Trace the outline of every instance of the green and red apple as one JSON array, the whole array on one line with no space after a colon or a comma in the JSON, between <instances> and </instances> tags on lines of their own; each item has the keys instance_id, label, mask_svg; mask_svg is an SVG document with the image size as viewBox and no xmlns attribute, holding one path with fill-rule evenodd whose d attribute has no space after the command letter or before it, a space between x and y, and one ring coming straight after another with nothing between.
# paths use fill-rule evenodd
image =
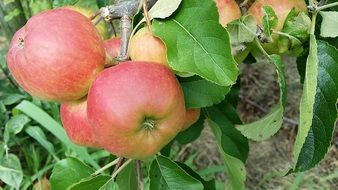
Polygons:
<instances>
[{"instance_id":1,"label":"green and red apple","mask_svg":"<svg viewBox=\"0 0 338 190\"><path fill-rule=\"evenodd\" d=\"M92 126L98 142L100 146L117 156L135 159L144 160L156 154L180 132L185 122L185 108L183 92L178 81L170 69L163 65L149 62L132 62L125 62L105 70L99 75L89 90L87 108L90 125Z\"/></svg>"},{"instance_id":2,"label":"green and red apple","mask_svg":"<svg viewBox=\"0 0 338 190\"><path fill-rule=\"evenodd\" d=\"M101 38L95 27L89 19L78 12L65 8L59 8L57 9L45 11L34 16L29 19L25 26L16 32L11 42L7 57L8 68L15 79L23 89L32 95L44 100L61 101L70 101L79 99L85 96L93 80L96 78L97 74L103 70L105 61L105 52Z\"/></svg>"},{"instance_id":3,"label":"green and red apple","mask_svg":"<svg viewBox=\"0 0 338 190\"><path fill-rule=\"evenodd\" d=\"M95 136L92 128L89 124L88 118L87 115L87 102L86 97L82 99L77 101L69 102L62 103L60 109L60 114L62 123L65 130L70 140L76 144L83 146L92 147L99 147L98 143Z\"/></svg>"}]
</instances>

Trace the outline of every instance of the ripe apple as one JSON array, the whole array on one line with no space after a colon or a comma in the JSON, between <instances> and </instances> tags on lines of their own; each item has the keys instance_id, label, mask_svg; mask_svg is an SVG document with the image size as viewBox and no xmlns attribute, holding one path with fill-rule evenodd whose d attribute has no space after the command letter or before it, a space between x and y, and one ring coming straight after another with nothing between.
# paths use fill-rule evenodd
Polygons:
<instances>
[{"instance_id":1,"label":"ripe apple","mask_svg":"<svg viewBox=\"0 0 338 190\"><path fill-rule=\"evenodd\" d=\"M216 4L218 10L219 16L219 23L224 27L226 27L228 23L241 17L241 11L238 5L235 0L214 0Z\"/></svg>"},{"instance_id":2,"label":"ripe apple","mask_svg":"<svg viewBox=\"0 0 338 190\"><path fill-rule=\"evenodd\" d=\"M305 12L307 11L307 7L305 2L303 1L305 0L256 0L248 10L248 13L253 16L256 20L258 24L262 26L262 22L264 14L263 11L263 7L266 6L270 6L275 12L278 18L278 23L276 29L278 31L280 31L283 27L285 21L290 11L294 8L300 11Z\"/></svg>"},{"instance_id":3,"label":"ripe apple","mask_svg":"<svg viewBox=\"0 0 338 190\"><path fill-rule=\"evenodd\" d=\"M115 58L119 56L120 50L121 41L120 37L115 37L104 41L104 43L103 43L106 53L106 64L111 64L115 62Z\"/></svg>"},{"instance_id":4,"label":"ripe apple","mask_svg":"<svg viewBox=\"0 0 338 190\"><path fill-rule=\"evenodd\" d=\"M149 62L136 62L132 61L121 63L118 65L107 69L100 74L94 82L89 91L88 98L88 109L87 107L89 121L94 130L94 132L101 147L118 156L142 160L149 158L158 152L178 134L184 125L185 119L185 109L183 92L177 80L171 70L163 65Z\"/></svg>"},{"instance_id":5,"label":"ripe apple","mask_svg":"<svg viewBox=\"0 0 338 190\"><path fill-rule=\"evenodd\" d=\"M114 57L118 57L119 53L120 53L120 49L121 41L120 37L115 37L104 41L104 47L106 51L110 56Z\"/></svg>"},{"instance_id":6,"label":"ripe apple","mask_svg":"<svg viewBox=\"0 0 338 190\"><path fill-rule=\"evenodd\" d=\"M92 82L98 73L103 69L105 61L105 53L102 41L95 27L88 18L77 12L63 8L50 10L40 13L30 18L24 27L16 32L11 42L7 57L7 62L10 72L23 89L32 95L41 99L57 101L70 101L79 99L85 96Z\"/></svg>"},{"instance_id":7,"label":"ripe apple","mask_svg":"<svg viewBox=\"0 0 338 190\"><path fill-rule=\"evenodd\" d=\"M77 101L69 102L62 103L60 109L60 113L63 126L70 140L76 144L83 146L92 147L99 147L94 135L93 130L89 123L87 115L87 102L86 97L82 99Z\"/></svg>"},{"instance_id":8,"label":"ripe apple","mask_svg":"<svg viewBox=\"0 0 338 190\"><path fill-rule=\"evenodd\" d=\"M143 61L159 63L164 65L169 66L168 64L166 51L166 47L163 41L159 38L155 36L149 31L147 27L144 27L137 31L135 35L133 36L131 40L129 49L129 53L131 60L136 61Z\"/></svg>"},{"instance_id":9,"label":"ripe apple","mask_svg":"<svg viewBox=\"0 0 338 190\"><path fill-rule=\"evenodd\" d=\"M78 12L89 18L90 17L95 13L95 11L91 9L87 8L85 8L78 6L67 6L63 8L68 8L70 9ZM96 29L97 28L99 33L103 39L108 39L109 37L109 33L105 22L103 20L96 25ZM99 17L97 17L91 22L96 23L98 21Z\"/></svg>"},{"instance_id":10,"label":"ripe apple","mask_svg":"<svg viewBox=\"0 0 338 190\"><path fill-rule=\"evenodd\" d=\"M200 108L192 108L187 110L186 111L186 116L185 123L181 131L183 131L187 129L196 122L197 122L200 116Z\"/></svg>"}]
</instances>

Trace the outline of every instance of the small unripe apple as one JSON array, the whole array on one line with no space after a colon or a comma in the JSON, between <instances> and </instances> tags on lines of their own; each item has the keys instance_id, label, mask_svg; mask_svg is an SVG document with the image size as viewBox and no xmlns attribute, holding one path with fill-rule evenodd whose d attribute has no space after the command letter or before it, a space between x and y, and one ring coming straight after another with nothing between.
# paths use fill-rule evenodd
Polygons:
<instances>
[{"instance_id":1,"label":"small unripe apple","mask_svg":"<svg viewBox=\"0 0 338 190\"><path fill-rule=\"evenodd\" d=\"M200 116L200 108L192 108L187 110L186 111L186 116L185 123L181 131L183 131L187 129L192 125L197 122Z\"/></svg>"},{"instance_id":2,"label":"small unripe apple","mask_svg":"<svg viewBox=\"0 0 338 190\"><path fill-rule=\"evenodd\" d=\"M85 8L78 6L67 6L63 8L68 8L70 9L78 12L89 18L90 17L93 15L94 15L95 11L91 9L87 8ZM105 22L104 21L100 21L96 26L100 35L101 35L102 39L107 39L109 38L109 34L108 29ZM97 17L91 22L96 23L98 21L99 17Z\"/></svg>"},{"instance_id":3,"label":"small unripe apple","mask_svg":"<svg viewBox=\"0 0 338 190\"><path fill-rule=\"evenodd\" d=\"M234 20L239 19L241 16L241 11L238 5L235 0L214 0L218 9L219 17L219 23L224 27L226 27L228 23L229 23Z\"/></svg>"},{"instance_id":4,"label":"small unripe apple","mask_svg":"<svg viewBox=\"0 0 338 190\"><path fill-rule=\"evenodd\" d=\"M129 49L129 53L131 60L136 61L143 61L159 63L168 66L166 47L163 41L159 38L153 35L151 31L146 27L144 27L137 31L135 35L133 36L131 40Z\"/></svg>"},{"instance_id":5,"label":"small unripe apple","mask_svg":"<svg viewBox=\"0 0 338 190\"><path fill-rule=\"evenodd\" d=\"M66 102L61 104L60 111L61 118L63 126L67 134L71 141L78 145L90 147L99 147L94 135L93 130L89 123L87 115L87 102L86 98L84 98L78 101L68 102Z\"/></svg>"},{"instance_id":6,"label":"small unripe apple","mask_svg":"<svg viewBox=\"0 0 338 190\"><path fill-rule=\"evenodd\" d=\"M256 0L248 10L248 13L254 17L259 25L262 26L262 22L264 14L263 9L264 6L270 6L275 12L278 18L278 23L276 29L278 31L280 31L283 27L285 21L290 11L294 8L299 11L306 12L307 8L306 4L304 0Z\"/></svg>"},{"instance_id":7,"label":"small unripe apple","mask_svg":"<svg viewBox=\"0 0 338 190\"><path fill-rule=\"evenodd\" d=\"M89 121L94 130L94 132L101 147L118 156L142 160L146 159L156 154L180 132L185 122L185 108L183 92L178 81L170 69L160 64L145 62L131 62L123 62L116 66L108 68L101 73L94 82L89 91L88 98L88 109L87 107Z\"/></svg>"},{"instance_id":8,"label":"small unripe apple","mask_svg":"<svg viewBox=\"0 0 338 190\"><path fill-rule=\"evenodd\" d=\"M98 73L103 69L105 61L105 53L102 41L95 27L88 18L79 13L69 9L63 8L59 8L42 12L30 18L24 27L16 32L11 42L7 57L7 64L12 75L22 88L32 95L41 99L57 101L70 101L79 99L85 96L92 82Z\"/></svg>"}]
</instances>

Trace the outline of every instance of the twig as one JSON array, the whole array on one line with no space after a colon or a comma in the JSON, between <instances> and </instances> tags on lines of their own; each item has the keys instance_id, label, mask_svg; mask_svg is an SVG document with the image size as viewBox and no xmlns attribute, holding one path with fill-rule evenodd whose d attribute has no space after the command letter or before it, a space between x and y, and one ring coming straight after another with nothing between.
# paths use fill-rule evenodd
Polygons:
<instances>
[{"instance_id":1,"label":"twig","mask_svg":"<svg viewBox=\"0 0 338 190\"><path fill-rule=\"evenodd\" d=\"M144 190L143 175L141 166L141 162L142 161L138 160L136 162L136 168L137 176L139 185L140 189L139 187L140 190Z\"/></svg>"},{"instance_id":2,"label":"twig","mask_svg":"<svg viewBox=\"0 0 338 190\"><path fill-rule=\"evenodd\" d=\"M94 20L95 18L101 14L101 13L102 12L98 11L96 12L88 18L91 20Z\"/></svg>"},{"instance_id":3,"label":"twig","mask_svg":"<svg viewBox=\"0 0 338 190\"><path fill-rule=\"evenodd\" d=\"M117 159L116 159L113 161L109 163L103 167L96 171L92 174L94 176L99 174L105 170L109 168L118 163L119 159L118 157Z\"/></svg>"},{"instance_id":4,"label":"twig","mask_svg":"<svg viewBox=\"0 0 338 190\"><path fill-rule=\"evenodd\" d=\"M117 176L119 172L123 170L132 160L133 162L133 159L128 159L126 162L121 165L121 167L120 167L115 171L114 171L112 175L112 179L114 180L116 176Z\"/></svg>"},{"instance_id":5,"label":"twig","mask_svg":"<svg viewBox=\"0 0 338 190\"><path fill-rule=\"evenodd\" d=\"M123 156L122 158L121 156L119 159L118 157L118 162L117 162L113 172L113 174L117 171L122 164L124 160Z\"/></svg>"},{"instance_id":6,"label":"twig","mask_svg":"<svg viewBox=\"0 0 338 190\"><path fill-rule=\"evenodd\" d=\"M117 35L117 33L114 25L113 20L110 22L112 28L113 36L116 37Z\"/></svg>"},{"instance_id":7,"label":"twig","mask_svg":"<svg viewBox=\"0 0 338 190\"><path fill-rule=\"evenodd\" d=\"M95 26L99 24L103 19L101 16L97 21L96 20L94 24Z\"/></svg>"}]
</instances>

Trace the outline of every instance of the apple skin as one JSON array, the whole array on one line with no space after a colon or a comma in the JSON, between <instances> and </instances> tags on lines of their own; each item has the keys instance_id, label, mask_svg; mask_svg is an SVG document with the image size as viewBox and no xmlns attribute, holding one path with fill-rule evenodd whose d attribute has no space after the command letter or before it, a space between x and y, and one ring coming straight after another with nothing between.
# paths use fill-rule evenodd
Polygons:
<instances>
[{"instance_id":1,"label":"apple skin","mask_svg":"<svg viewBox=\"0 0 338 190\"><path fill-rule=\"evenodd\" d=\"M66 102L61 104L60 109L61 120L64 128L70 140L76 144L83 146L92 147L99 147L99 145L96 140L95 137L93 130L89 123L87 115L87 102L86 97L82 99L77 101L70 102Z\"/></svg>"},{"instance_id":2,"label":"apple skin","mask_svg":"<svg viewBox=\"0 0 338 190\"><path fill-rule=\"evenodd\" d=\"M143 61L159 63L169 67L169 65L167 59L166 47L163 41L159 38L155 36L149 31L147 27L144 27L137 31L135 35L133 36L131 40L129 49L129 53L131 60L136 61Z\"/></svg>"},{"instance_id":3,"label":"apple skin","mask_svg":"<svg viewBox=\"0 0 338 190\"><path fill-rule=\"evenodd\" d=\"M100 74L94 82L89 91L88 98L88 107L87 109L89 121L94 130L96 136L100 146L117 156L141 160L144 160L156 154L180 132L185 122L185 106L183 93L179 83L170 69L160 64L145 62L137 62L132 61L121 63L118 65L107 69Z\"/></svg>"},{"instance_id":4,"label":"apple skin","mask_svg":"<svg viewBox=\"0 0 338 190\"><path fill-rule=\"evenodd\" d=\"M200 116L200 108L190 108L192 109L187 109L186 112L186 116L185 123L181 131L183 131L187 129L192 125L197 122Z\"/></svg>"},{"instance_id":5,"label":"apple skin","mask_svg":"<svg viewBox=\"0 0 338 190\"><path fill-rule=\"evenodd\" d=\"M121 38L119 37L115 37L104 41L104 47L106 51L109 55L109 56L114 57L118 57L120 52L121 40Z\"/></svg>"},{"instance_id":6,"label":"apple skin","mask_svg":"<svg viewBox=\"0 0 338 190\"><path fill-rule=\"evenodd\" d=\"M78 6L67 6L63 8L68 8L72 10L76 11L82 14L88 18L94 15L95 11L90 9ZM108 39L109 37L109 33L105 22L103 20L96 25L96 27L99 33L103 40L104 39ZM96 23L98 21L99 17L97 17L91 22Z\"/></svg>"},{"instance_id":7,"label":"apple skin","mask_svg":"<svg viewBox=\"0 0 338 190\"><path fill-rule=\"evenodd\" d=\"M276 29L277 31L281 31L283 27L285 21L290 11L294 8L302 12L306 12L307 8L306 4L304 0L256 0L248 10L248 13L253 16L259 25L262 26L262 19L264 15L263 10L262 10L264 6L268 6L272 7L278 17L279 20Z\"/></svg>"},{"instance_id":8,"label":"apple skin","mask_svg":"<svg viewBox=\"0 0 338 190\"><path fill-rule=\"evenodd\" d=\"M228 23L229 23L234 20L239 19L241 16L241 11L238 5L235 0L214 0L216 4L218 10L219 16L219 23L224 27L226 27Z\"/></svg>"},{"instance_id":9,"label":"apple skin","mask_svg":"<svg viewBox=\"0 0 338 190\"><path fill-rule=\"evenodd\" d=\"M11 42L7 57L7 64L12 75L22 88L33 96L46 100L57 101L70 101L79 99L87 94L89 87L99 72L103 70L105 59L105 53L102 41L95 27L88 18L77 12L63 8L45 11L32 17L28 21L25 26L16 32Z\"/></svg>"}]
</instances>

